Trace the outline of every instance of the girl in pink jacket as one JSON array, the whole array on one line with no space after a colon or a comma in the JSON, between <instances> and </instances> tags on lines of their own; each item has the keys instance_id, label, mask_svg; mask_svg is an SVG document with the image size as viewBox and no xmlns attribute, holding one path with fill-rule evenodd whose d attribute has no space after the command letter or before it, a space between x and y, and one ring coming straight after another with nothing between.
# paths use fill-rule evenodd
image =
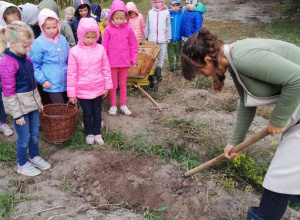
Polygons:
<instances>
[{"instance_id":1,"label":"girl in pink jacket","mask_svg":"<svg viewBox=\"0 0 300 220\"><path fill-rule=\"evenodd\" d=\"M137 61L138 47L136 38L134 33L132 29L128 26L127 22L129 17L126 7L123 1L119 0L114 0L112 4L111 9L109 16L109 21L110 23L105 30L103 37L102 44L105 47L111 67L112 78L113 82L113 89L110 90L111 107L108 113L111 115L116 115L117 111L116 92L118 85L117 86L118 72L119 74L120 102L120 109L123 114L127 115L131 115L131 112L126 105L127 94L127 90L126 83L128 73L128 69L131 66L136 66Z\"/></svg>"},{"instance_id":2,"label":"girl in pink jacket","mask_svg":"<svg viewBox=\"0 0 300 220\"><path fill-rule=\"evenodd\" d=\"M77 98L79 98L83 111L83 119L86 135L86 144L92 144L96 143L100 145L104 144L101 134L100 128L101 126L101 108L102 96L106 96L108 90L113 88L110 65L104 48L102 45L96 43L100 36L99 26L94 18L81 18L79 24L77 32L78 38L78 44L70 50L68 59L67 80L67 92L69 99L73 104L77 103Z\"/></svg>"},{"instance_id":3,"label":"girl in pink jacket","mask_svg":"<svg viewBox=\"0 0 300 220\"><path fill-rule=\"evenodd\" d=\"M143 38L145 30L145 23L143 15L140 13L139 12L136 6L133 2L128 2L126 5L129 15L129 21L128 25L131 27L134 32L138 42L143 40Z\"/></svg>"}]
</instances>

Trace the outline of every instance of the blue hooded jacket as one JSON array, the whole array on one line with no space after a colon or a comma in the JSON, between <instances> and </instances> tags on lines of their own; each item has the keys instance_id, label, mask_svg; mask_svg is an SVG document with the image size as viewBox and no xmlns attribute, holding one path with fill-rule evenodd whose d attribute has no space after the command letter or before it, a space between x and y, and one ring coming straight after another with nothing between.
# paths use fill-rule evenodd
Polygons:
<instances>
[{"instance_id":1,"label":"blue hooded jacket","mask_svg":"<svg viewBox=\"0 0 300 220\"><path fill-rule=\"evenodd\" d=\"M180 8L181 9L177 12L175 12L170 9L169 9L171 21L171 40L172 42L176 41L180 41L181 39L181 26L183 15L182 9Z\"/></svg>"},{"instance_id":2,"label":"blue hooded jacket","mask_svg":"<svg viewBox=\"0 0 300 220\"><path fill-rule=\"evenodd\" d=\"M192 35L193 34L198 33L202 26L203 21L203 17L202 14L206 12L206 9L203 4L198 2L195 9L191 11L187 9L184 12L181 27L181 35L185 37L188 37Z\"/></svg>"}]
</instances>

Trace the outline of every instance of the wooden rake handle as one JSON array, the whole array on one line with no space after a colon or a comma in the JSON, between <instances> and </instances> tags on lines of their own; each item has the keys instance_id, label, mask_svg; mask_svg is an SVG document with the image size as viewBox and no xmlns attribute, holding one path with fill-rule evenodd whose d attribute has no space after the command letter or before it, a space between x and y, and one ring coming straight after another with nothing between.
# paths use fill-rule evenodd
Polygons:
<instances>
[{"instance_id":1,"label":"wooden rake handle","mask_svg":"<svg viewBox=\"0 0 300 220\"><path fill-rule=\"evenodd\" d=\"M269 134L268 129L269 128L264 128L264 129L260 131L251 137L234 147L230 152L231 153L236 153L241 151L248 147L259 140L265 137ZM225 159L224 153L220 155L197 167L181 175L182 178L186 178L199 172L209 168L215 165L216 165Z\"/></svg>"}]
</instances>

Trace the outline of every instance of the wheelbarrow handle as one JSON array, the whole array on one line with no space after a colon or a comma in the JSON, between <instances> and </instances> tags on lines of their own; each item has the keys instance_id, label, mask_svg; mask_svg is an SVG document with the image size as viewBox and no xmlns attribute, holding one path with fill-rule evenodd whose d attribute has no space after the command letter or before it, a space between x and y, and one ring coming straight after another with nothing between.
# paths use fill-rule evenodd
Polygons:
<instances>
[{"instance_id":1,"label":"wheelbarrow handle","mask_svg":"<svg viewBox=\"0 0 300 220\"><path fill-rule=\"evenodd\" d=\"M230 152L231 153L237 153L248 147L259 140L265 137L269 134L268 129L267 127L265 128L246 140L234 147ZM224 153L220 155L197 167L187 172L182 174L181 177L184 178L190 177L190 176L216 165L225 159Z\"/></svg>"}]
</instances>

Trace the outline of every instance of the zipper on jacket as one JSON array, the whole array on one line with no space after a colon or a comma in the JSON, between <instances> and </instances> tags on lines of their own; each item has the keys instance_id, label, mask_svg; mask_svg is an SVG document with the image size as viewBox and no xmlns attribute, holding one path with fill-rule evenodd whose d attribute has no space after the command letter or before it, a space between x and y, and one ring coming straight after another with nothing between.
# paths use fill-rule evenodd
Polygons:
<instances>
[{"instance_id":1,"label":"zipper on jacket","mask_svg":"<svg viewBox=\"0 0 300 220\"><path fill-rule=\"evenodd\" d=\"M177 14L175 14L175 26L174 30L175 28L174 35L174 39L173 39L175 42L176 38L176 32L177 28L176 30L176 24Z\"/></svg>"},{"instance_id":2,"label":"zipper on jacket","mask_svg":"<svg viewBox=\"0 0 300 220\"><path fill-rule=\"evenodd\" d=\"M157 31L156 39L156 43L158 43L158 27L159 15L159 11L157 14L157 24L156 33Z\"/></svg>"}]
</instances>

